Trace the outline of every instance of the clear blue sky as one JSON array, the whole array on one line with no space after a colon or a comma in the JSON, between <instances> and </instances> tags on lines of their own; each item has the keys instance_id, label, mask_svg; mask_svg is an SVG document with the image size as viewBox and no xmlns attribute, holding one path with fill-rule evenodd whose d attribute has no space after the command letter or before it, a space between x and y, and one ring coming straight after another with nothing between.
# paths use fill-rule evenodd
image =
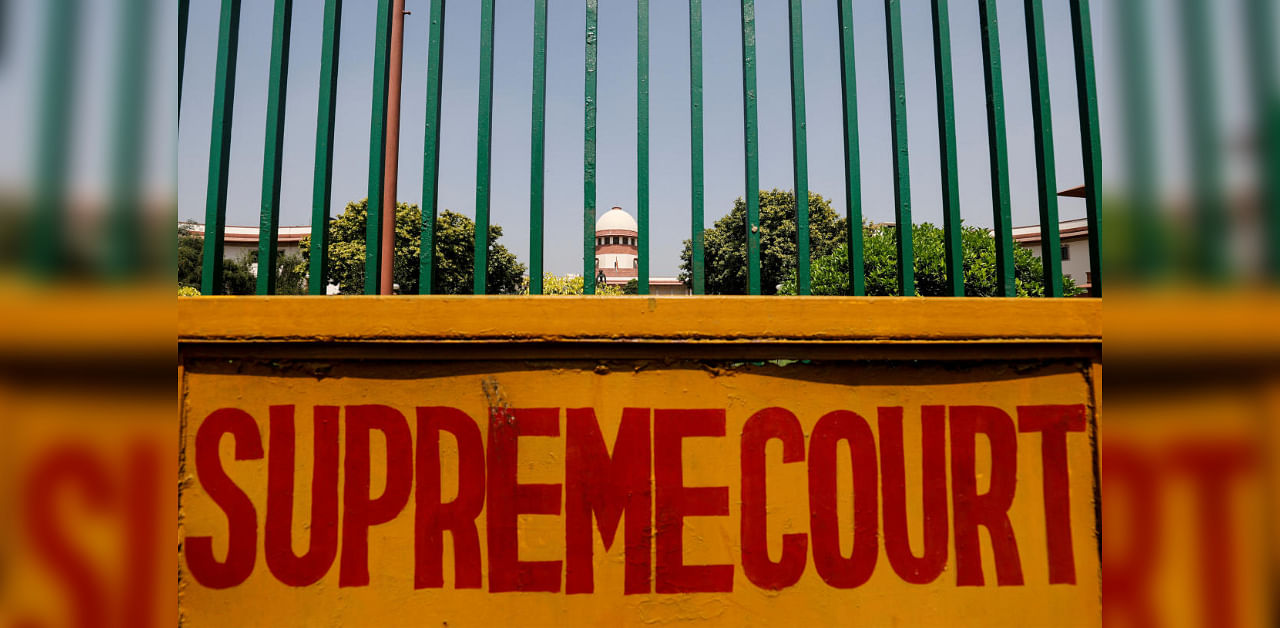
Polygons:
<instances>
[{"instance_id":1,"label":"clear blue sky","mask_svg":"<svg viewBox=\"0 0 1280 628\"><path fill-rule=\"evenodd\" d=\"M651 0L651 185L652 271L655 276L675 276L681 244L690 232L688 6L681 0ZM546 184L546 270L559 274L581 272L584 2L551 0L549 18ZM492 220L506 230L502 242L528 263L528 234L532 1L498 0L496 26ZM739 1L704 0L706 225L727 213L744 191ZM617 205L636 213L636 11L633 1L603 0L600 8L597 208ZM479 2L455 0L447 6L440 206L474 215ZM272 4L264 0L243 3L227 224L258 224ZM805 1L804 16L810 187L845 213L836 1ZM347 0L344 6L332 206L335 216L347 201L366 197L375 0ZM883 1L854 1L862 162L864 216L873 221L891 221L894 212ZM322 0L295 1L282 190L282 225L310 223ZM203 222L219 1L192 2L177 158L179 217ZM962 211L966 224L991 225L991 206L977 1L951 2ZM914 220L942 222L929 2L903 2ZM787 1L757 0L760 106L761 186L792 188ZM1037 223L1036 184L1022 0L1000 0L1014 223ZM1047 0L1045 6L1059 188L1082 184L1069 20L1066 0ZM408 0L399 189L400 201L421 201L428 0ZM1061 218L1082 217L1083 204L1064 198ZM1101 49L1108 29L1098 23L1095 34ZM1099 67L1104 87L1109 68Z\"/></svg>"}]
</instances>

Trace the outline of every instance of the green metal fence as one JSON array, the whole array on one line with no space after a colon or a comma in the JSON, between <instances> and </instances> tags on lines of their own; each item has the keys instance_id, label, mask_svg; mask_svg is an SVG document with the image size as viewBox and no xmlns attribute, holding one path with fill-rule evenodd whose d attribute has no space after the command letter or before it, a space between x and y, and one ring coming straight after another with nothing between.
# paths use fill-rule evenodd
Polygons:
<instances>
[{"instance_id":1,"label":"green metal fence","mask_svg":"<svg viewBox=\"0 0 1280 628\"><path fill-rule=\"evenodd\" d=\"M221 0L207 196L202 292L213 295L220 289L241 0ZM1063 297L1052 121L1042 0L1023 0L1031 88L1045 295ZM954 0L977 3L981 30L999 295L1016 295L1003 78L997 0ZM323 295L327 283L328 231L342 0L324 0L324 23L315 154L309 292ZM964 295L956 139L948 0L931 0L938 133L941 150L946 272L951 295ZM1093 296L1101 296L1101 152L1089 0L1069 1L1080 124ZM885 0L899 288L901 295L914 294L906 83L903 65L902 0ZM292 0L274 0L267 126L264 155L259 260L267 268L275 268ZM379 208L383 207L392 13L392 0L377 0L368 190L365 292L377 294L382 233ZM860 161L852 0L826 0L837 3L848 219L850 287L854 295L864 295ZM420 292L431 293L435 219L438 211L441 90L446 0L430 0L424 161ZM748 293L760 295L759 158L755 0L741 0L746 222ZM543 277L547 0L534 0L533 19L530 220L530 293L541 294ZM474 293L483 294L486 288L491 167L495 0L481 0ZM702 59L702 1L689 0L692 223L691 289L695 295L705 292ZM598 0L586 0L583 189L583 274L586 294L595 293L594 243L595 239ZM649 1L636 0L639 294L649 288ZM794 190L796 199L808 198L808 181L802 0L788 0ZM809 295L810 256L808 203L797 202L797 292ZM179 99L181 95L189 0L179 0ZM269 294L275 289L269 273L259 273L257 293ZM1218 212L1206 211L1203 225L1216 231ZM1221 258L1221 246L1204 249L1205 260ZM1197 186L1210 198L1213 173ZM1214 114L1207 104L1195 110L1208 119Z\"/></svg>"}]
</instances>

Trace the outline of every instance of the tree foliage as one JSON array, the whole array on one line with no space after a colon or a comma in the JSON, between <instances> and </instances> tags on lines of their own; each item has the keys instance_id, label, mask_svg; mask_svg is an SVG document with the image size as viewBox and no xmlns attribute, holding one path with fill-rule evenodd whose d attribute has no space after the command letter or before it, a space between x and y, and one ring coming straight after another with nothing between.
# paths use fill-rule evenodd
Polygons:
<instances>
[{"instance_id":1,"label":"tree foliage","mask_svg":"<svg viewBox=\"0 0 1280 628\"><path fill-rule=\"evenodd\" d=\"M896 225L863 225L865 286L867 296L895 296L899 294L897 264ZM950 294L945 265L945 242L943 230L929 223L913 225L914 268L916 292L922 296L942 296ZM998 296L994 237L985 229L967 226L962 229L963 267L966 296ZM848 245L843 243L830 254L815 261L811 269L811 290L814 295L851 295L848 278ZM1044 296L1042 261L1029 249L1016 245L1014 249L1017 296ZM780 289L779 294L796 294L795 272ZM1069 296L1079 293L1070 277L1063 276L1064 294Z\"/></svg>"},{"instance_id":2,"label":"tree foliage","mask_svg":"<svg viewBox=\"0 0 1280 628\"><path fill-rule=\"evenodd\" d=\"M177 276L179 289L185 287L199 290L202 284L204 239L193 234L191 223L183 223L178 225L178 255ZM256 251L238 258L224 259L222 265L223 280L220 294L229 295L253 295L256 290L256 279L252 267L256 259Z\"/></svg>"},{"instance_id":3,"label":"tree foliage","mask_svg":"<svg viewBox=\"0 0 1280 628\"><path fill-rule=\"evenodd\" d=\"M765 294L774 294L780 284L795 273L798 251L794 192L773 189L759 192L760 215L761 291ZM706 293L711 294L746 294L748 290L748 274L746 232L746 204L743 198L738 198L729 214L717 221L714 227L705 231L704 236ZM810 192L809 199L811 257L815 260L831 253L845 240L846 221L833 211L828 201L818 194ZM690 240L685 240L679 278L689 285L692 275L692 249Z\"/></svg>"},{"instance_id":4,"label":"tree foliage","mask_svg":"<svg viewBox=\"0 0 1280 628\"><path fill-rule=\"evenodd\" d=\"M199 289L201 285L203 248L203 239L192 234L193 224L189 222L184 222L178 224L177 237L177 277L179 287L186 287Z\"/></svg>"},{"instance_id":5,"label":"tree foliage","mask_svg":"<svg viewBox=\"0 0 1280 628\"><path fill-rule=\"evenodd\" d=\"M474 223L470 218L445 209L436 219L434 235L435 261L433 279L433 294L473 294ZM341 294L362 294L364 289L366 226L368 208L367 199L348 203L343 212L329 223L329 279L338 285ZM422 215L418 205L398 203L396 213L394 257L392 276L398 294L418 294L419 287ZM497 242L503 232L500 226L491 224L488 236L489 252L487 294L516 294L522 290L525 268L509 250ZM304 263L309 261L310 237L305 237L301 244Z\"/></svg>"},{"instance_id":6,"label":"tree foliage","mask_svg":"<svg viewBox=\"0 0 1280 628\"><path fill-rule=\"evenodd\" d=\"M302 256L297 254L290 253L278 256L276 274L276 295L303 295L308 293L307 286L307 266Z\"/></svg>"},{"instance_id":7,"label":"tree foliage","mask_svg":"<svg viewBox=\"0 0 1280 628\"><path fill-rule=\"evenodd\" d=\"M584 277L577 275L557 276L551 273L544 273L543 284L543 295L584 295ZM596 283L596 296L618 296L624 293L620 287L600 283ZM521 294L529 294L529 286L527 280L522 284Z\"/></svg>"}]
</instances>

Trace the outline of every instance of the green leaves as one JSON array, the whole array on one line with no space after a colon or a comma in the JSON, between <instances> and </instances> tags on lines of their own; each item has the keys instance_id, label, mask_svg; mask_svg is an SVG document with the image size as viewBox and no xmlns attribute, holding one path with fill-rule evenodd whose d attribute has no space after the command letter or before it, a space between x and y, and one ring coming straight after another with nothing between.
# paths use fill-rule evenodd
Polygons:
<instances>
[{"instance_id":1,"label":"green leaves","mask_svg":"<svg viewBox=\"0 0 1280 628\"><path fill-rule=\"evenodd\" d=\"M797 241L795 199L793 192L774 189L760 192L761 290L763 294L775 294L780 283L795 273L797 257ZM746 202L739 197L730 213L716 222L715 227L705 231L706 294L746 294L748 277L746 243ZM830 254L843 242L844 220L834 213L828 201L818 194L810 193L809 198L811 251L814 260ZM679 278L687 283L691 280L691 241L685 240Z\"/></svg>"},{"instance_id":2,"label":"green leaves","mask_svg":"<svg viewBox=\"0 0 1280 628\"><path fill-rule=\"evenodd\" d=\"M469 217L445 209L436 219L435 238L435 264L433 294L473 294L473 241L475 224ZM343 213L330 222L330 279L337 283L342 294L362 294L364 285L365 229L367 217L367 199L348 203ZM422 213L417 205L398 203L396 212L393 280L398 294L417 294L420 266ZM509 250L497 243L503 232L500 226L491 224L488 236L490 249L487 282L487 294L516 294L522 291L525 268ZM300 244L304 259L309 257L309 236Z\"/></svg>"},{"instance_id":3,"label":"green leaves","mask_svg":"<svg viewBox=\"0 0 1280 628\"><path fill-rule=\"evenodd\" d=\"M551 273L544 273L543 284L543 295L584 295L584 277L576 275L557 276ZM623 290L617 286L597 283L595 296L618 296L624 294ZM522 286L521 294L528 294L528 286L526 281Z\"/></svg>"},{"instance_id":4,"label":"green leaves","mask_svg":"<svg viewBox=\"0 0 1280 628\"><path fill-rule=\"evenodd\" d=\"M898 296L897 274L896 226L863 224L866 290L868 296ZM949 294L946 278L944 233L940 228L928 223L913 225L915 286L920 296L943 296ZM964 227L962 233L963 260L966 296L994 296L998 295L994 239L986 229L975 227ZM815 261L811 272L812 294L817 295L849 295L847 245L842 243L835 251ZM1029 248L1015 247L1015 273L1019 297L1044 296L1042 263ZM796 294L794 271L778 294ZM1070 278L1064 277L1064 295L1071 296L1079 292Z\"/></svg>"},{"instance_id":5,"label":"green leaves","mask_svg":"<svg viewBox=\"0 0 1280 628\"><path fill-rule=\"evenodd\" d=\"M192 223L180 223L178 227L177 270L179 294L190 296L198 295L203 273L203 239L193 234ZM251 295L256 293L256 278L252 268L257 261L256 248L237 258L224 259L222 263L222 285L219 293L226 295ZM302 278L306 267L298 268L299 258L295 256L282 256L277 262L277 294L305 294L305 283Z\"/></svg>"}]
</instances>

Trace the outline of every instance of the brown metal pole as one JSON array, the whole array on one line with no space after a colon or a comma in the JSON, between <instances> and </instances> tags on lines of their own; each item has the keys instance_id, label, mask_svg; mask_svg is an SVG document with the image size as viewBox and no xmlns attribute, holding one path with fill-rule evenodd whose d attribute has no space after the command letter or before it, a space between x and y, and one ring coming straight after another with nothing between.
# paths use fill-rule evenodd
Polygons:
<instances>
[{"instance_id":1,"label":"brown metal pole","mask_svg":"<svg viewBox=\"0 0 1280 628\"><path fill-rule=\"evenodd\" d=\"M393 294L393 280L395 237L395 218L397 202L398 148L399 144L404 22L405 10L405 0L394 0L392 16L391 56L387 118L387 137L385 149L385 160L384 191L382 213L382 234L381 269L379 294L388 295Z\"/></svg>"}]
</instances>

